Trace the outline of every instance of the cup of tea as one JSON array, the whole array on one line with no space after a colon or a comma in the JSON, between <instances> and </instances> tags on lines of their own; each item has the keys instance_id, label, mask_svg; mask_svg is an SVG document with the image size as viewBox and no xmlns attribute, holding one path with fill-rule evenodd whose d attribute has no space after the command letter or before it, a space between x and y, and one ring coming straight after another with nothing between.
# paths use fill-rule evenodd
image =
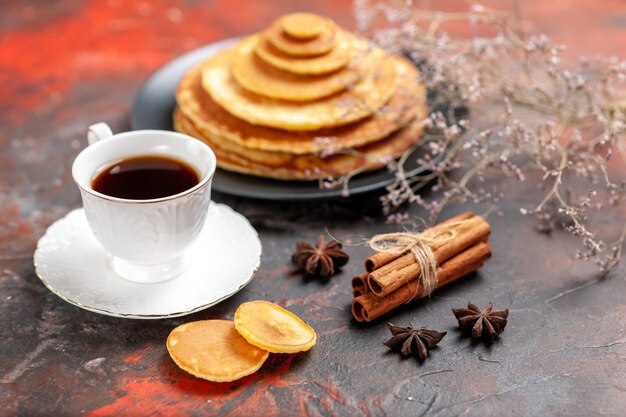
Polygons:
<instances>
[{"instance_id":1,"label":"cup of tea","mask_svg":"<svg viewBox=\"0 0 626 417\"><path fill-rule=\"evenodd\" d=\"M216 168L216 157L208 145L192 137L175 132L156 130L143 130L114 134L106 123L99 123L88 127L88 145L75 159L72 168L72 176L80 190L84 209L90 229L108 253L109 266L122 278L139 283L155 283L171 279L183 273L191 262L188 249L202 231L209 210L211 182Z\"/></svg>"}]
</instances>

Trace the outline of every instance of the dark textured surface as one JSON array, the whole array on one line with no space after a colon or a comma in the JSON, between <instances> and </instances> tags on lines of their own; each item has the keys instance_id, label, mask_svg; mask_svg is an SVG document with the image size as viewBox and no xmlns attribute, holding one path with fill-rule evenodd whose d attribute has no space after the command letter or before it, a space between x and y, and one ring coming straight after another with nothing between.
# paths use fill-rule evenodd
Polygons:
<instances>
[{"instance_id":1,"label":"dark textured surface","mask_svg":"<svg viewBox=\"0 0 626 417\"><path fill-rule=\"evenodd\" d=\"M304 2L190 1L183 2L61 1L0 2L0 291L0 415L109 416L136 415L370 415L374 416L597 415L622 416L626 407L626 268L621 266L605 279L598 279L593 267L571 259L579 242L560 232L548 237L534 232L531 219L519 216L518 207L537 200L535 184L501 183L507 191L502 217L491 217L493 257L480 272L434 294L431 300L415 303L372 325L362 326L352 322L348 310L351 294L349 281L368 252L362 247L348 247L352 260L342 273L328 282L304 282L292 269L288 259L297 240L314 238L327 227L335 237L355 240L393 227L383 225L374 197L336 203L273 204L214 196L248 216L258 229L264 246L261 271L247 288L221 305L185 318L145 322L102 317L68 305L47 290L33 274L32 251L48 225L81 202L70 176L71 160L85 144L86 125L106 120L116 131L127 130L129 109L142 82L157 67L186 51L212 41L257 30L283 12L305 8ZM297 355L272 355L260 372L234 383L220 384L199 380L178 369L166 354L165 340L171 328L186 321L210 318L231 318L240 302L258 298L275 301L297 313L318 331L318 344L308 353ZM524 2L524 9L536 28L574 46L571 56L584 52L621 53L626 39L625 13L622 1L580 1L574 11L569 1L538 1ZM482 306L491 300L496 308L510 308L509 324L500 339L490 347L473 343L458 332L451 308L465 305L468 300ZM423 364L388 353L382 342L389 336L385 320L404 325L409 321L449 333ZM347 27L353 27L349 3L340 1L318 1L305 7L328 14ZM607 231L621 229L607 218L597 221ZM456 207L445 213L444 217L471 207Z\"/></svg>"}]
</instances>

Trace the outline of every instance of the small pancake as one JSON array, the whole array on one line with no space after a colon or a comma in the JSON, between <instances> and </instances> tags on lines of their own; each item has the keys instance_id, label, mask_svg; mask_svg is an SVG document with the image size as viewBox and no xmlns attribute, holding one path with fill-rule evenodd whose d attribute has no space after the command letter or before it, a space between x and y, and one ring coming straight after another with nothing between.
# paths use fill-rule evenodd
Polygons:
<instances>
[{"instance_id":1,"label":"small pancake","mask_svg":"<svg viewBox=\"0 0 626 417\"><path fill-rule=\"evenodd\" d=\"M241 304L236 311L234 316L235 328L247 341L256 346L273 353L295 353L310 350L316 343L316 332L298 316L274 303L262 300L256 300Z\"/></svg>"},{"instance_id":2,"label":"small pancake","mask_svg":"<svg viewBox=\"0 0 626 417\"><path fill-rule=\"evenodd\" d=\"M316 14L300 12L301 13L294 13L281 17L281 23L282 29L290 36L300 39L307 39L319 36L323 31L328 19L326 19Z\"/></svg>"},{"instance_id":3,"label":"small pancake","mask_svg":"<svg viewBox=\"0 0 626 417\"><path fill-rule=\"evenodd\" d=\"M337 39L336 35L339 30L332 20L325 19L325 23L317 36L307 39L301 39L291 36L283 30L282 21L281 17L271 24L264 34L274 46L284 53L293 56L309 56L325 54L335 47Z\"/></svg>"},{"instance_id":4,"label":"small pancake","mask_svg":"<svg viewBox=\"0 0 626 417\"><path fill-rule=\"evenodd\" d=\"M356 66L348 66L334 73L325 75L308 76L296 75L274 67L259 58L254 51L259 43L259 35L246 38L238 47L231 64L232 77L245 89L262 96L277 99L296 101L311 101L329 96L340 91L353 84L360 78L364 69Z\"/></svg>"},{"instance_id":5,"label":"small pancake","mask_svg":"<svg viewBox=\"0 0 626 417\"><path fill-rule=\"evenodd\" d=\"M237 46L213 56L205 64L202 79L202 85L216 103L235 116L252 124L293 131L312 130L349 124L369 116L389 100L396 88L397 74L401 69L402 63L397 57L385 57L385 52L377 47L363 57L371 64L368 69L372 71L364 75L358 83L342 93L311 102L293 102L268 99L245 90L236 82L230 70Z\"/></svg>"},{"instance_id":6,"label":"small pancake","mask_svg":"<svg viewBox=\"0 0 626 417\"><path fill-rule=\"evenodd\" d=\"M170 334L167 340L167 350L174 361L180 368L193 375L210 381L221 382L233 381L256 372L260 368L270 353L249 343L235 329L234 322L225 320L203 320L184 324L175 328Z\"/></svg>"},{"instance_id":7,"label":"small pancake","mask_svg":"<svg viewBox=\"0 0 626 417\"><path fill-rule=\"evenodd\" d=\"M419 108L418 116L407 126L379 141L351 150L346 150L323 157L315 154L295 155L282 152L271 152L247 149L240 146L235 143L213 135L200 129L177 108L174 115L174 127L178 131L200 139L211 146L217 157L218 167L228 170L246 174L283 180L312 180L343 175L357 171L366 171L384 167L385 161L398 156L418 142L421 131L421 122L426 114L426 108L423 103Z\"/></svg>"},{"instance_id":8,"label":"small pancake","mask_svg":"<svg viewBox=\"0 0 626 417\"><path fill-rule=\"evenodd\" d=\"M352 43L356 41L356 37L344 32L338 34L338 38L336 46L327 54L310 57L296 57L288 55L273 46L265 36L260 36L255 52L262 60L276 68L296 74L305 75L319 75L333 72L345 66L350 62Z\"/></svg>"},{"instance_id":9,"label":"small pancake","mask_svg":"<svg viewBox=\"0 0 626 417\"><path fill-rule=\"evenodd\" d=\"M217 104L202 88L201 78L204 65L199 65L188 72L180 82L176 92L176 98L182 112L207 134L227 140L246 148L270 151L279 151L300 154L319 152L328 148L330 140L334 149L339 149L356 147L385 137L412 119L425 100L425 90L423 84L419 83L419 73L412 64L403 58L397 58L403 63L399 77L399 85L403 85L403 89L397 89L390 101L377 113L360 121L344 126L314 131L293 132L261 126L253 125L232 115Z\"/></svg>"}]
</instances>

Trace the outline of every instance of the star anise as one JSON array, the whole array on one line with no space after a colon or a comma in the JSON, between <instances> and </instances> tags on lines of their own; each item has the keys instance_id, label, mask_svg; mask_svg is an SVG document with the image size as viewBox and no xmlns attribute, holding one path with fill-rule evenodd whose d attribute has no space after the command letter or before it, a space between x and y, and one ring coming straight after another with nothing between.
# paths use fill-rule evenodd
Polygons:
<instances>
[{"instance_id":1,"label":"star anise","mask_svg":"<svg viewBox=\"0 0 626 417\"><path fill-rule=\"evenodd\" d=\"M494 310L491 303L487 304L482 311L474 304L468 302L468 308L453 308L452 310L458 321L459 326L466 332L471 332L472 338L477 339L482 338L483 341L491 341L504 331L507 323L508 309L500 310Z\"/></svg>"},{"instance_id":2,"label":"star anise","mask_svg":"<svg viewBox=\"0 0 626 417\"><path fill-rule=\"evenodd\" d=\"M388 340L384 342L386 346L395 351L399 351L404 356L414 355L423 361L428 355L428 350L434 348L448 332L439 332L423 327L415 329L411 323L406 327L398 326L388 323L389 329L393 336Z\"/></svg>"},{"instance_id":3,"label":"star anise","mask_svg":"<svg viewBox=\"0 0 626 417\"><path fill-rule=\"evenodd\" d=\"M301 241L296 243L296 250L292 257L292 262L296 264L298 268L304 271L306 276L319 276L324 278L328 278L335 274L338 268L348 263L349 257L345 252L341 250L342 244L336 240L324 241L324 236L320 235L315 246L307 242Z\"/></svg>"}]
</instances>

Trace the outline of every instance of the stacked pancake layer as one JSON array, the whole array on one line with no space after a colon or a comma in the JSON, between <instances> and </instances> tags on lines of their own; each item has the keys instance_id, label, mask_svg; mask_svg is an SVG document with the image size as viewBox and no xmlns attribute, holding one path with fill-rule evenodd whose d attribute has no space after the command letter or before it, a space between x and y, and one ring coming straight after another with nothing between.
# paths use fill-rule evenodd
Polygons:
<instances>
[{"instance_id":1,"label":"stacked pancake layer","mask_svg":"<svg viewBox=\"0 0 626 417\"><path fill-rule=\"evenodd\" d=\"M205 141L215 150L220 168L238 172L285 180L311 180L378 168L418 142L421 121L425 115L425 91L415 67L403 57L390 55L366 41L341 30L330 20L308 13L297 13L279 18L264 32L247 37L234 46L208 59L188 72L179 83L176 96L178 105L174 115L175 129Z\"/></svg>"}]
</instances>

